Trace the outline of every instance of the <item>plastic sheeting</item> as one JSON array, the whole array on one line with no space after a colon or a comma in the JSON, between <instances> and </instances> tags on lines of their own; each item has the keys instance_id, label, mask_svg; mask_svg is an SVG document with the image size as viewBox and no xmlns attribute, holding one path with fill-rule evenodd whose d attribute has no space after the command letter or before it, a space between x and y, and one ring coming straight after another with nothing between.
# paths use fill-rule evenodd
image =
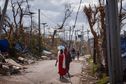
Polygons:
<instances>
[{"instance_id":1,"label":"plastic sheeting","mask_svg":"<svg viewBox=\"0 0 126 84\"><path fill-rule=\"evenodd\" d=\"M4 39L0 40L0 51L3 52L7 52L9 49L9 43L7 39Z\"/></svg>"}]
</instances>

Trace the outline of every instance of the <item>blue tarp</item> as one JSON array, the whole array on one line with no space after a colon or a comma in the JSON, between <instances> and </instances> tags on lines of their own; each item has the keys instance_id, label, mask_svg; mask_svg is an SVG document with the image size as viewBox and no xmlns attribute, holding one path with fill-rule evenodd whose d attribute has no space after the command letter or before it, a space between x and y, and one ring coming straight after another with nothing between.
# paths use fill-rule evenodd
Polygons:
<instances>
[{"instance_id":1,"label":"blue tarp","mask_svg":"<svg viewBox=\"0 0 126 84\"><path fill-rule=\"evenodd\" d=\"M9 43L7 39L4 39L0 40L0 51L3 52L7 52L9 48Z\"/></svg>"}]
</instances>

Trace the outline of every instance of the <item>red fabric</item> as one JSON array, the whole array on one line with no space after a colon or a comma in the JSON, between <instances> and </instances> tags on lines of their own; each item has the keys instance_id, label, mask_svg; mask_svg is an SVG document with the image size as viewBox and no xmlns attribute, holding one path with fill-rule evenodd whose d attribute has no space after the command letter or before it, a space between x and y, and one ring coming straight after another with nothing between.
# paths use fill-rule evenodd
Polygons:
<instances>
[{"instance_id":1,"label":"red fabric","mask_svg":"<svg viewBox=\"0 0 126 84\"><path fill-rule=\"evenodd\" d=\"M62 76L66 74L66 71L63 67L63 62L64 58L63 54L61 54L59 55L59 59L58 70L59 70L58 73Z\"/></svg>"},{"instance_id":2,"label":"red fabric","mask_svg":"<svg viewBox=\"0 0 126 84\"><path fill-rule=\"evenodd\" d=\"M66 71L67 73L69 69L68 60L68 53L66 47L64 51L64 52L66 59Z\"/></svg>"},{"instance_id":3,"label":"red fabric","mask_svg":"<svg viewBox=\"0 0 126 84\"><path fill-rule=\"evenodd\" d=\"M71 60L71 58L70 54L65 47L64 53L66 58L66 73L68 73Z\"/></svg>"}]
</instances>

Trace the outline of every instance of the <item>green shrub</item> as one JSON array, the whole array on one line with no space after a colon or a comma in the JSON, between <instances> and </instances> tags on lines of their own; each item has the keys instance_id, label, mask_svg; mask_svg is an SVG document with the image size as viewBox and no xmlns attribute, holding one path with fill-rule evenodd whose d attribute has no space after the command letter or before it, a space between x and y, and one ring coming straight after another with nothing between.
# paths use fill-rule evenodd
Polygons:
<instances>
[{"instance_id":1,"label":"green shrub","mask_svg":"<svg viewBox=\"0 0 126 84\"><path fill-rule=\"evenodd\" d=\"M107 84L109 80L109 77L104 74L103 73L103 77L97 81L97 84Z\"/></svg>"}]
</instances>

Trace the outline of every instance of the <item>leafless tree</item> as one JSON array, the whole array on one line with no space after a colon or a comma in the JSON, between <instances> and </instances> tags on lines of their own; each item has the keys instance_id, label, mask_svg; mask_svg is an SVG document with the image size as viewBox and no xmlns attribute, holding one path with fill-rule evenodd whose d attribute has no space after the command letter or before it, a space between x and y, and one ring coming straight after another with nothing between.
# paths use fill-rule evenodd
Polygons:
<instances>
[{"instance_id":1,"label":"leafless tree","mask_svg":"<svg viewBox=\"0 0 126 84\"><path fill-rule=\"evenodd\" d=\"M119 17L120 29L121 27L120 32L121 30L126 23L125 21L126 17L126 8L124 8L123 3L124 0L118 0L119 6L118 10L119 8Z\"/></svg>"},{"instance_id":2,"label":"leafless tree","mask_svg":"<svg viewBox=\"0 0 126 84\"><path fill-rule=\"evenodd\" d=\"M71 18L71 15L73 11L72 6L71 8L71 4L66 4L65 7L64 17L63 21L61 25L57 25L60 26L56 29L63 29L63 28L65 24L65 23L70 16ZM54 38L57 32L57 30L54 30L52 38L52 44L54 44Z\"/></svg>"},{"instance_id":3,"label":"leafless tree","mask_svg":"<svg viewBox=\"0 0 126 84\"><path fill-rule=\"evenodd\" d=\"M20 35L23 30L24 32L23 23L23 17L26 15L31 15L29 14L30 10L29 7L30 7L28 3L28 0L11 0L11 4L13 19L12 24L13 22L13 27L14 29L13 30L15 31L14 34L16 36L15 39L16 37L18 41L18 38L22 38L22 36Z\"/></svg>"},{"instance_id":4,"label":"leafless tree","mask_svg":"<svg viewBox=\"0 0 126 84\"><path fill-rule=\"evenodd\" d=\"M25 1L23 0L15 2L14 0L11 0L11 4L13 15L14 22L16 30L19 26L20 28L21 23L22 25L22 20L24 15L24 11L23 6L22 6ZM16 19L19 18L19 20Z\"/></svg>"},{"instance_id":5,"label":"leafless tree","mask_svg":"<svg viewBox=\"0 0 126 84\"><path fill-rule=\"evenodd\" d=\"M92 7L89 5L89 7L85 6L84 8L84 12L87 17L89 24L92 35L93 33L94 39L94 49L96 53L93 57L94 57L94 63L101 63L102 60L99 58L103 57L105 61L105 66L106 70L108 67L107 56L107 52L106 48L107 50L106 46L107 48L106 41L106 32L105 17L105 7L104 0L99 0L99 5ZM123 0L120 0L118 1L120 5L119 6L119 20L121 28L126 24L123 22L126 18L126 11L122 4ZM98 24L99 35L95 30L95 26L93 25Z\"/></svg>"},{"instance_id":6,"label":"leafless tree","mask_svg":"<svg viewBox=\"0 0 126 84\"><path fill-rule=\"evenodd\" d=\"M95 5L94 10L93 9L89 4L89 7L85 6L84 8L84 12L87 17L89 24L92 35L93 33L94 39L94 48L96 52L98 57L97 58L98 61L96 61L96 57L94 57L94 63L99 63L100 61L100 55L99 44L98 40L99 42L99 36L95 30L94 26L97 22L98 18L97 19L98 9ZM94 51L94 53L95 53L95 52ZM96 55L95 54L95 56L96 56Z\"/></svg>"}]
</instances>

